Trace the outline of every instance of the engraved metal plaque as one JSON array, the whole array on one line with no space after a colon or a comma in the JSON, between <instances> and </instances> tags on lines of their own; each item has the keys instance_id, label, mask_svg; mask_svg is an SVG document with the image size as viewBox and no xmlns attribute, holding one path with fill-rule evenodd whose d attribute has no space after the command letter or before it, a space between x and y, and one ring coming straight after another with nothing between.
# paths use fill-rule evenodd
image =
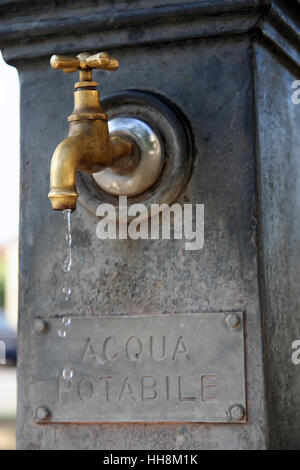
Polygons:
<instances>
[{"instance_id":1,"label":"engraved metal plaque","mask_svg":"<svg viewBox=\"0 0 300 470\"><path fill-rule=\"evenodd\" d=\"M246 418L243 313L234 314L239 321L228 321L230 313L210 313L206 314L187 314L127 316L113 316L47 320L48 329L34 336L35 350L34 404L35 410L41 409L36 415L36 421L61 422L229 422L245 422ZM49 413L44 412L45 407Z\"/></svg>"}]
</instances>

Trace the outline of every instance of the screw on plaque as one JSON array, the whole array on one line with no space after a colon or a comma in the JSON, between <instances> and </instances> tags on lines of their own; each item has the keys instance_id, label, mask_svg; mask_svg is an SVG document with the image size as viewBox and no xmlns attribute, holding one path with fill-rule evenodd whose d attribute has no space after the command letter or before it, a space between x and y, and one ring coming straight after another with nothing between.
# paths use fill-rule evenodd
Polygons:
<instances>
[{"instance_id":1,"label":"screw on plaque","mask_svg":"<svg viewBox=\"0 0 300 470\"><path fill-rule=\"evenodd\" d=\"M228 414L230 421L240 421L244 419L245 417L245 409L243 405L239 404L236 404L229 408L228 413Z\"/></svg>"},{"instance_id":2,"label":"screw on plaque","mask_svg":"<svg viewBox=\"0 0 300 470\"><path fill-rule=\"evenodd\" d=\"M226 323L228 327L234 329L239 327L240 323L240 319L238 315L236 314L231 314L226 317Z\"/></svg>"},{"instance_id":3,"label":"screw on plaque","mask_svg":"<svg viewBox=\"0 0 300 470\"><path fill-rule=\"evenodd\" d=\"M36 411L36 419L39 421L45 421L50 418L51 414L49 410L44 406L40 406Z\"/></svg>"},{"instance_id":4,"label":"screw on plaque","mask_svg":"<svg viewBox=\"0 0 300 470\"><path fill-rule=\"evenodd\" d=\"M48 331L48 323L41 319L37 319L34 324L34 330L36 334L40 334L45 333Z\"/></svg>"}]
</instances>

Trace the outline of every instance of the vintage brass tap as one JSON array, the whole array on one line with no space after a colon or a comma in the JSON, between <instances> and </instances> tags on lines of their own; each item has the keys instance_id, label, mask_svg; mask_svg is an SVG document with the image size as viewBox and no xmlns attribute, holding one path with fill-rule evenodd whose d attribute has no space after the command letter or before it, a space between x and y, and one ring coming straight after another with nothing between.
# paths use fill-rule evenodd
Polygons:
<instances>
[{"instance_id":1,"label":"vintage brass tap","mask_svg":"<svg viewBox=\"0 0 300 470\"><path fill-rule=\"evenodd\" d=\"M106 116L101 107L99 93L96 89L98 83L92 80L92 69L96 68L115 71L118 67L118 60L111 58L104 52L92 55L82 52L75 58L52 55L50 62L53 69L61 69L68 74L79 70L79 82L75 83L74 100L74 111L68 118L69 124L69 136L57 146L52 158L50 170L50 191L48 196L51 201L53 210L75 209L78 196L76 189L76 174L77 170L89 173L94 173L111 166L116 159L132 154L132 142L116 136L110 138Z\"/></svg>"}]
</instances>

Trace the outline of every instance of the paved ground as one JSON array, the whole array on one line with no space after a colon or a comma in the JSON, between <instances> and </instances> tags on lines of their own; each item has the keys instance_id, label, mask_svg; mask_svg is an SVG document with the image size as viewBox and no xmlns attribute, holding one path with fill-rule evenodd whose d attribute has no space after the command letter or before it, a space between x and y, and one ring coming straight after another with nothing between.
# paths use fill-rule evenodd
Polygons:
<instances>
[{"instance_id":1,"label":"paved ground","mask_svg":"<svg viewBox=\"0 0 300 470\"><path fill-rule=\"evenodd\" d=\"M7 449L15 449L15 426L16 404L16 369L11 367L0 365L0 450Z\"/></svg>"}]
</instances>

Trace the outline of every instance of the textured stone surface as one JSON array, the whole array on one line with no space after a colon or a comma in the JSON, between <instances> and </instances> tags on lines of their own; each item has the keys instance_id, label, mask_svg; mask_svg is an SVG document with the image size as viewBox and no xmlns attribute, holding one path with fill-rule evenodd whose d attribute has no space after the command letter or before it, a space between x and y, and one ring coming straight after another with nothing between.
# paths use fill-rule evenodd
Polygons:
<instances>
[{"instance_id":1,"label":"textured stone surface","mask_svg":"<svg viewBox=\"0 0 300 470\"><path fill-rule=\"evenodd\" d=\"M260 208L262 261L261 266L261 282L263 299L266 376L268 409L268 418L270 426L270 446L274 448L300 449L300 367L293 364L291 360L292 351L291 346L293 341L300 338L300 305L299 290L300 268L300 163L299 159L300 139L300 105L292 103L293 81L299 78L299 71L277 61L277 57L262 47L256 46L257 68L256 74L259 156Z\"/></svg>"},{"instance_id":2,"label":"textured stone surface","mask_svg":"<svg viewBox=\"0 0 300 470\"><path fill-rule=\"evenodd\" d=\"M72 218L74 248L73 291L70 307L67 312L60 292L62 279L61 265L64 254L64 230L61 216L51 211L47 196L50 158L55 146L67 133L66 117L72 108L72 88L74 77L51 70L46 60L32 64L24 63L21 68L22 98L21 243L20 285L19 402L19 446L23 448L220 448L263 448L265 444L262 361L257 271L253 113L253 95L251 77L251 49L248 40L219 39L179 43L156 47L126 49L115 51L120 61L120 71L114 74L96 72L95 76L103 93L125 88L147 89L165 96L181 109L190 123L194 137L194 163L191 177L178 202L205 203L205 245L202 251L186 252L182 240L99 241L96 236L96 220L80 206ZM86 315L209 312L246 310L247 324L247 370L248 424L233 425L169 424L56 425L46 426L34 424L32 404L33 362L32 352L33 318L37 316L49 317L66 313L79 316Z\"/></svg>"}]
</instances>

